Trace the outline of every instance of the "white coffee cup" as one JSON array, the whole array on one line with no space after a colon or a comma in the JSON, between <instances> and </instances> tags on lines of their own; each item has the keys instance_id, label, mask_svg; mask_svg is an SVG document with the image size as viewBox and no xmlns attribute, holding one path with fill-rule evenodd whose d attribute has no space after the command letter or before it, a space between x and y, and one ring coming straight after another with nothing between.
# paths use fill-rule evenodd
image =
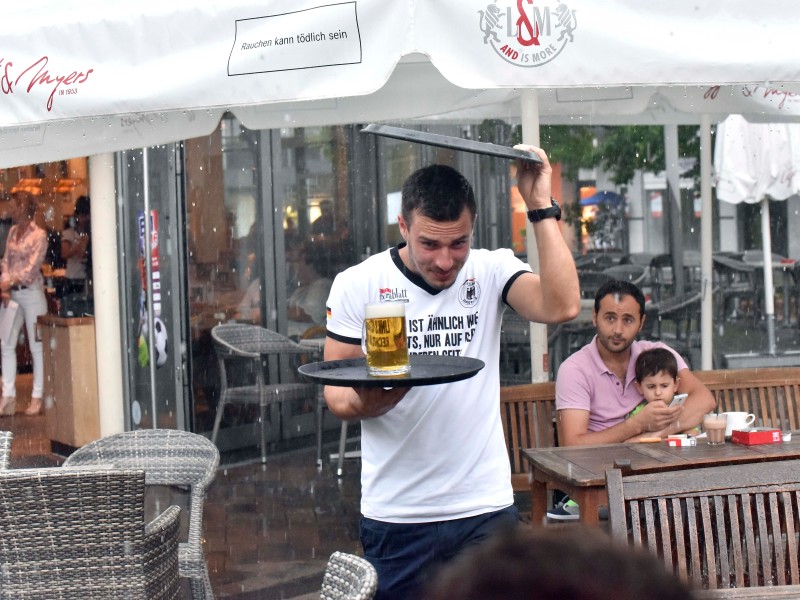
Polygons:
<instances>
[{"instance_id":1,"label":"white coffee cup","mask_svg":"<svg viewBox=\"0 0 800 600\"><path fill-rule=\"evenodd\" d=\"M744 412L726 412L721 414L727 415L726 437L730 437L733 430L740 430L749 428L755 422L755 414Z\"/></svg>"}]
</instances>

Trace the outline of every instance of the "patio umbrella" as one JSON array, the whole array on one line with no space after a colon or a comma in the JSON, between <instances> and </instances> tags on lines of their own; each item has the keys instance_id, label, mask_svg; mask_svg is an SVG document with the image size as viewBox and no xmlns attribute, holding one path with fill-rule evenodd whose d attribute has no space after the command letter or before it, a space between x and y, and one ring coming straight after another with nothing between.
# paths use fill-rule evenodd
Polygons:
<instances>
[{"instance_id":1,"label":"patio umbrella","mask_svg":"<svg viewBox=\"0 0 800 600\"><path fill-rule=\"evenodd\" d=\"M752 28L750 3L740 0L720 4L676 0L668 9L618 0L607 3L546 1L480 0L362 0L325 5L311 0L298 0L289 8L278 0L235 0L223 3L199 3L192 0L65 3L33 0L8 8L0 26L4 54L0 58L0 168L178 141L209 133L227 109L252 129L427 118L450 120L493 118L522 119L522 98L528 90L537 89L536 122L597 124L698 122L701 114L711 114L716 121L733 112L777 118L799 118L800 47L793 43L798 19L778 0L765 0L759 12L761 26ZM713 43L706 33L713 26Z\"/></svg>"},{"instance_id":2,"label":"patio umbrella","mask_svg":"<svg viewBox=\"0 0 800 600\"><path fill-rule=\"evenodd\" d=\"M769 200L784 200L800 191L800 176L797 171L797 166L800 162L800 129L798 125L782 123L749 123L739 115L732 115L720 124L717 130L715 153L715 165L718 198L731 203L761 203L761 225L763 250L764 290L765 313L768 335L768 354L774 355L776 351L774 305L774 293L771 242Z\"/></svg>"}]
</instances>

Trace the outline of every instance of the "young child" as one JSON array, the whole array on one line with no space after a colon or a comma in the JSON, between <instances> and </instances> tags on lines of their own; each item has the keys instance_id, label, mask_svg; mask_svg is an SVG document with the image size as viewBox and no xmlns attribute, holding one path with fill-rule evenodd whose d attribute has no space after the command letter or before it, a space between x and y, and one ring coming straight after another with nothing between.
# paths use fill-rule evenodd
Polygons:
<instances>
[{"instance_id":1,"label":"young child","mask_svg":"<svg viewBox=\"0 0 800 600\"><path fill-rule=\"evenodd\" d=\"M678 389L680 379L678 375L678 365L674 354L665 348L654 348L642 352L637 358L635 366L635 386L645 399L627 414L626 418L630 418L638 412L649 403L660 400L669 405ZM697 429L693 428L683 433L697 434Z\"/></svg>"}]
</instances>

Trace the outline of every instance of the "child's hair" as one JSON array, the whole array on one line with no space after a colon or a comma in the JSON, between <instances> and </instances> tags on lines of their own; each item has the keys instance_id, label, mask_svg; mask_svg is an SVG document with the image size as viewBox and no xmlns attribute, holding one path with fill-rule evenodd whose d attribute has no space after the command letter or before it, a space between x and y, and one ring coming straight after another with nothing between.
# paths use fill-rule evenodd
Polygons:
<instances>
[{"instance_id":1,"label":"child's hair","mask_svg":"<svg viewBox=\"0 0 800 600\"><path fill-rule=\"evenodd\" d=\"M648 376L652 376L664 371L670 374L673 379L676 379L678 375L678 366L677 361L673 353L665 348L654 348L642 352L637 358L635 368L635 377L637 382L641 383L644 378Z\"/></svg>"}]
</instances>

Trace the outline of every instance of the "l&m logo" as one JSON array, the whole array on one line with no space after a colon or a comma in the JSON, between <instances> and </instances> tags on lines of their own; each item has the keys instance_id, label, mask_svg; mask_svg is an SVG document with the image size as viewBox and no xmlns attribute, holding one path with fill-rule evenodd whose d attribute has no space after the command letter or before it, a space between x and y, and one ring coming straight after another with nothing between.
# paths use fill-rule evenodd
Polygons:
<instances>
[{"instance_id":1,"label":"l&m logo","mask_svg":"<svg viewBox=\"0 0 800 600\"><path fill-rule=\"evenodd\" d=\"M520 67L537 67L549 63L557 57L569 42L574 42L574 33L577 27L576 12L559 0L555 3L530 0L517 0L515 5L510 4L500 5L496 0L487 6L485 10L479 10L479 28L483 35L484 44L491 46L497 55L507 62Z\"/></svg>"}]
</instances>

